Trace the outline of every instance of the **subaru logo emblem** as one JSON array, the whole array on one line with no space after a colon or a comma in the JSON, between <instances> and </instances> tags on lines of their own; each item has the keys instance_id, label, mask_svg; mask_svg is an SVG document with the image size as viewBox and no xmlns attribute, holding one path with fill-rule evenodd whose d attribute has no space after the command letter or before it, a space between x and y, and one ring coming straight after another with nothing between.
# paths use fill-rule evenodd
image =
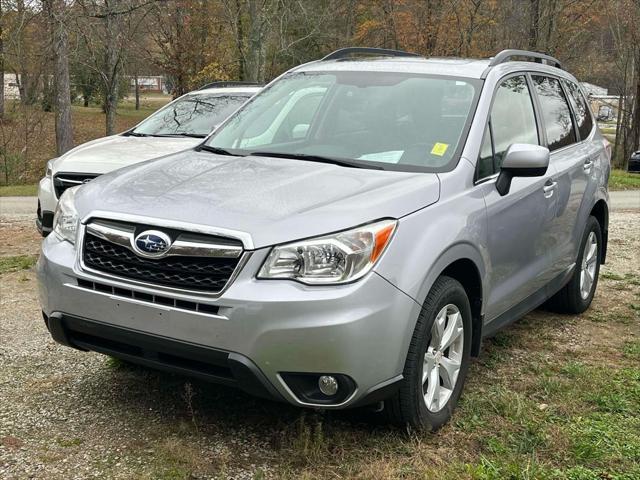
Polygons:
<instances>
[{"instance_id":1,"label":"subaru logo emblem","mask_svg":"<svg viewBox=\"0 0 640 480\"><path fill-rule=\"evenodd\" d=\"M141 255L147 257L161 257L168 251L171 245L171 238L166 234L160 231L148 230L141 233L134 238L134 249Z\"/></svg>"}]
</instances>

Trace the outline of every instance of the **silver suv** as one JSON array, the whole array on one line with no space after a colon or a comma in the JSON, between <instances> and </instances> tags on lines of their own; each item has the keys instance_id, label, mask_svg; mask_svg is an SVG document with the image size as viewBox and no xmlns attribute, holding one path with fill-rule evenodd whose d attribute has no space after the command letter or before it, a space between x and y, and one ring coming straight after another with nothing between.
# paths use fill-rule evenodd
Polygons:
<instances>
[{"instance_id":1,"label":"silver suv","mask_svg":"<svg viewBox=\"0 0 640 480\"><path fill-rule=\"evenodd\" d=\"M609 146L598 130L577 81L552 57L525 51L504 51L489 60L429 59L399 51L351 48L290 70L271 83L196 148L125 168L63 193L55 216L54 231L43 243L38 269L43 316L54 339L62 344L242 388L247 392L301 406L331 409L376 404L395 422L434 431L448 420L460 396L471 358L480 352L481 340L545 302L558 311L580 313L590 305L607 248Z\"/></svg>"}]
</instances>

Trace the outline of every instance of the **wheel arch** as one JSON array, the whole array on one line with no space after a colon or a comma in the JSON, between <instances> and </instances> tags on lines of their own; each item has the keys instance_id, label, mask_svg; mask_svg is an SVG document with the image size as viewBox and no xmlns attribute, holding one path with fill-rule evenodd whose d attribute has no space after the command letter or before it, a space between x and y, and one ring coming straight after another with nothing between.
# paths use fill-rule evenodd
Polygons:
<instances>
[{"instance_id":1,"label":"wheel arch","mask_svg":"<svg viewBox=\"0 0 640 480\"><path fill-rule=\"evenodd\" d=\"M484 287L486 272L482 256L477 247L467 243L459 243L442 253L427 275L420 291L420 301L424 302L436 279L442 276L448 276L460 282L468 296L471 308L473 329L472 336L472 347L471 352L472 356L478 356L481 344L486 290Z\"/></svg>"},{"instance_id":2,"label":"wheel arch","mask_svg":"<svg viewBox=\"0 0 640 480\"><path fill-rule=\"evenodd\" d=\"M600 263L604 265L606 259L608 240L608 231L609 211L607 203L604 199L600 199L595 203L590 212L590 215L595 217L598 221L600 225L602 241L602 245L600 257Z\"/></svg>"}]
</instances>

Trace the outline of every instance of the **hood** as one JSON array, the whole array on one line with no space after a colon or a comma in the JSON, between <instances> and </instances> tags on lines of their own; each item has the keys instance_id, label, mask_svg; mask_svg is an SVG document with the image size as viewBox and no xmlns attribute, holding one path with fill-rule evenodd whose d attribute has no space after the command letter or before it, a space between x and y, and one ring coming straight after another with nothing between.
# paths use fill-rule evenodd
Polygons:
<instances>
[{"instance_id":1,"label":"hood","mask_svg":"<svg viewBox=\"0 0 640 480\"><path fill-rule=\"evenodd\" d=\"M106 215L118 219L118 214L142 216L243 232L252 237L250 248L257 248L346 229L381 218L398 218L436 202L439 197L439 180L436 174L399 172L351 168L305 161L276 158L224 156L190 150L155 161L130 167L99 178L82 187L77 193L76 202L80 217Z\"/></svg>"},{"instance_id":2,"label":"hood","mask_svg":"<svg viewBox=\"0 0 640 480\"><path fill-rule=\"evenodd\" d=\"M122 167L191 148L202 142L202 139L186 137L140 137L116 135L90 141L76 147L60 157L53 161L53 173L61 172L90 173L103 174Z\"/></svg>"}]
</instances>

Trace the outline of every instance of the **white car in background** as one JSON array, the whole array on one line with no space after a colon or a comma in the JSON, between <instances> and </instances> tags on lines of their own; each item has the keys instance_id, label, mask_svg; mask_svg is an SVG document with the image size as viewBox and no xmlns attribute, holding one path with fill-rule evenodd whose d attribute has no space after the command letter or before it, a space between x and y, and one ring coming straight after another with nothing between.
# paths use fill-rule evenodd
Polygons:
<instances>
[{"instance_id":1,"label":"white car in background","mask_svg":"<svg viewBox=\"0 0 640 480\"><path fill-rule=\"evenodd\" d=\"M178 98L148 117L139 124L123 133L94 140L78 146L63 155L48 162L45 177L40 180L38 191L37 228L44 237L51 231L55 209L59 198L66 189L87 182L100 175L133 164L191 148L198 144L218 125L262 88L258 85L239 82L214 82Z\"/></svg>"}]
</instances>

